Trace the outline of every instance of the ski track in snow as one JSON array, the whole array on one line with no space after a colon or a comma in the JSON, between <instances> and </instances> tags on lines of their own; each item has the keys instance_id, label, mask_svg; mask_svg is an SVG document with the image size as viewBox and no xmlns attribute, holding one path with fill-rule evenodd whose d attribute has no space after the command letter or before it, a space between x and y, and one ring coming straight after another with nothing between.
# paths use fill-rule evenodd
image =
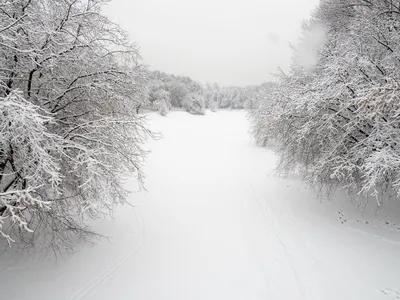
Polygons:
<instances>
[{"instance_id":1,"label":"ski track in snow","mask_svg":"<svg viewBox=\"0 0 400 300\"><path fill-rule=\"evenodd\" d=\"M248 123L245 111L220 111L202 116L193 116L183 112L172 112L166 117L149 113L149 123L152 129L163 135L161 140L149 142L148 146L151 151L145 169L147 191L132 194L131 201L135 208L126 206L117 210L114 219L93 222L94 229L109 237L111 241L101 241L95 246L84 246L76 253L57 262L47 259L31 263L28 258L9 252L0 256L0 284L3 300L40 300L49 299L72 300L244 300L381 300L400 299L400 242L392 232L381 236L378 227L370 232L367 227L353 227L337 221L338 206L323 203L297 178L283 178L272 175L277 160L271 150L255 146L248 132ZM136 189L135 182L127 182L127 188Z\"/></svg>"},{"instance_id":2,"label":"ski track in snow","mask_svg":"<svg viewBox=\"0 0 400 300\"><path fill-rule=\"evenodd\" d=\"M307 299L305 290L304 285L298 273L292 256L289 251L287 246L284 241L280 233L279 225L276 221L271 215L270 210L269 212L268 207L264 208L261 204L260 200L256 195L254 191L254 186L252 190L254 198L257 204L265 219L266 219L272 223L273 228L269 228L269 229L282 247L290 265L290 267L296 279L300 297L301 300Z\"/></svg>"},{"instance_id":3,"label":"ski track in snow","mask_svg":"<svg viewBox=\"0 0 400 300\"><path fill-rule=\"evenodd\" d=\"M70 300L79 300L83 299L87 296L97 287L101 284L106 283L113 275L123 264L128 262L137 252L141 248L142 244L143 234L143 227L142 222L139 215L135 214L137 222L137 234L138 232L137 239L137 245L131 252L121 258L117 261L110 267L104 270L101 274L96 277L74 295Z\"/></svg>"}]
</instances>

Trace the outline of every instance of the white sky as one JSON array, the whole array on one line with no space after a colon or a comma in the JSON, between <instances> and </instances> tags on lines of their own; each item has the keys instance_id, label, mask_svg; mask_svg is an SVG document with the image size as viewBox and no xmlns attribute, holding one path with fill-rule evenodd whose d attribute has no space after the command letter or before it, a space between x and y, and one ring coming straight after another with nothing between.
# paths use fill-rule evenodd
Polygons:
<instances>
[{"instance_id":1,"label":"white sky","mask_svg":"<svg viewBox=\"0 0 400 300\"><path fill-rule=\"evenodd\" d=\"M271 73L274 73L279 66L287 70L291 60L291 51L288 43L296 44L299 38L301 22L309 17L312 10L320 0L111 0L105 11L113 20L130 33L132 39L138 43L144 60L151 68L170 73L189 76L202 82L216 82L222 85L237 85L258 84L272 79Z\"/></svg>"}]
</instances>

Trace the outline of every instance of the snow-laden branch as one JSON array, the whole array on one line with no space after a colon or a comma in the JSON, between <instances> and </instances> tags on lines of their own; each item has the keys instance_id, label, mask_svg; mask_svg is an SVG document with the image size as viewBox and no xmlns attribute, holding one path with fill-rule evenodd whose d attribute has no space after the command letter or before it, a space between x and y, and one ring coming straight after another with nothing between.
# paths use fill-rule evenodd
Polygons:
<instances>
[{"instance_id":1,"label":"snow-laden branch","mask_svg":"<svg viewBox=\"0 0 400 300\"><path fill-rule=\"evenodd\" d=\"M312 19L304 29L305 37L321 26L325 29L326 37L316 53L310 53L316 63L312 67L304 65L296 52L293 65L288 74L279 76L279 82L264 99L259 108L251 113L252 132L258 142L264 145L271 141L275 142L280 158L279 169L284 172L301 172L305 179L317 188L324 187L328 192L338 187L347 190L352 196L375 197L380 207L386 198L400 196L400 100L400 46L400 19L398 3L377 0L363 1L356 1L350 5L345 1L328 0L321 2Z\"/></svg>"},{"instance_id":2,"label":"snow-laden branch","mask_svg":"<svg viewBox=\"0 0 400 300\"><path fill-rule=\"evenodd\" d=\"M48 0L16 0L0 6L0 117L0 199L1 237L31 245L36 238L44 239L53 249L61 250L61 246L71 250L75 236L84 239L94 234L87 225L87 217L95 218L112 211L115 205L124 203L128 193L122 184L126 176L136 176L141 187L144 177L142 167L146 153L142 146L150 133L145 126L145 121L135 110L146 100L148 71L142 64L136 47L128 41L126 33L101 13L105 0L88 1L82 0L56 1Z\"/></svg>"}]
</instances>

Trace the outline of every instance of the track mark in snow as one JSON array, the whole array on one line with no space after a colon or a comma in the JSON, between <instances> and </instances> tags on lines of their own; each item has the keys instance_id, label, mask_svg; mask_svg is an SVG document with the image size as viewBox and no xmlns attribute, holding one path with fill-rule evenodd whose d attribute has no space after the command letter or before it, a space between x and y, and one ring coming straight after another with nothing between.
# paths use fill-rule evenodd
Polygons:
<instances>
[{"instance_id":1,"label":"track mark in snow","mask_svg":"<svg viewBox=\"0 0 400 300\"><path fill-rule=\"evenodd\" d=\"M114 264L109 268L103 271L100 275L96 277L91 281L71 298L71 300L79 300L83 299L91 293L97 286L105 281L109 280L110 278L121 266L132 258L142 246L143 229L142 221L135 208L134 211L138 226L138 231L137 246L130 252L125 256L121 258Z\"/></svg>"},{"instance_id":2,"label":"track mark in snow","mask_svg":"<svg viewBox=\"0 0 400 300\"><path fill-rule=\"evenodd\" d=\"M380 290L382 293L395 299L400 299L400 292L396 290L392 289L383 289L385 290Z\"/></svg>"},{"instance_id":3,"label":"track mark in snow","mask_svg":"<svg viewBox=\"0 0 400 300\"><path fill-rule=\"evenodd\" d=\"M292 255L290 253L285 243L281 237L279 233L279 226L276 221L271 215L269 211L263 207L259 199L255 193L254 188L252 186L252 190L254 198L262 213L265 219L267 219L272 223L273 227L271 232L279 243L283 249L287 258L288 261L291 269L296 279L297 287L298 285L298 290L300 295L300 299L306 299L306 294L305 290L304 285L295 266Z\"/></svg>"}]
</instances>

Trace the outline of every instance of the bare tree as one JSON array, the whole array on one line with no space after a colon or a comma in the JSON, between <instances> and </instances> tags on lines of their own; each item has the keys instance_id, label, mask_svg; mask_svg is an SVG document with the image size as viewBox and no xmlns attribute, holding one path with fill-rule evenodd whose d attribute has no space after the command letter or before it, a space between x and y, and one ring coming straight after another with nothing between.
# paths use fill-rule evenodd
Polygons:
<instances>
[{"instance_id":1,"label":"bare tree","mask_svg":"<svg viewBox=\"0 0 400 300\"><path fill-rule=\"evenodd\" d=\"M63 1L41 0L15 0L2 2L0 6L0 90L1 106L13 99L22 99L26 110L33 110L38 114L36 121L46 138L57 137L48 141L57 145L45 151L57 164L57 181L44 181L46 170L38 173L42 181L38 190L32 176L22 171L31 163L39 163L29 159L34 145L26 147L23 137L19 143L11 144L8 135L1 135L0 164L3 168L0 178L0 217L8 219L8 226L0 225L3 235L14 240L18 238L25 243L31 243L41 234L45 235L50 246L57 249L60 245L72 248L71 240L77 235L84 238L93 233L85 224L88 217L96 218L113 210L115 204L125 203L127 192L123 186L123 178L135 173L139 182L143 182L142 164L145 153L142 146L149 132L144 125L143 117L137 114L136 110L144 101L146 92L147 70L142 64L136 47L129 42L125 32L101 14L101 7L107 1L99 0L68 0ZM34 192L37 198L47 204L42 207L23 204L7 200L3 194L12 192L24 194ZM27 160L14 170L11 164L17 152ZM12 205L16 206L23 216L23 223L19 223L10 214L13 210ZM11 120L9 125L3 123L2 132L14 133ZM25 123L27 127L37 125Z\"/></svg>"},{"instance_id":2,"label":"bare tree","mask_svg":"<svg viewBox=\"0 0 400 300\"><path fill-rule=\"evenodd\" d=\"M315 54L315 65L304 67L296 52L293 65L288 74L282 74L278 86L270 102L265 102L252 114L254 136L260 141L271 138L277 141L280 158L279 168L286 172L300 170L306 180L315 186L325 187L328 192L338 187L346 190L352 195L362 195L366 197L374 196L380 208L388 197L400 195L400 145L399 141L400 115L399 95L400 89L400 60L398 54L400 50L400 7L393 1L368 0L370 1L322 0L312 19L304 28L307 33L317 26L324 26L327 38Z\"/></svg>"}]
</instances>

